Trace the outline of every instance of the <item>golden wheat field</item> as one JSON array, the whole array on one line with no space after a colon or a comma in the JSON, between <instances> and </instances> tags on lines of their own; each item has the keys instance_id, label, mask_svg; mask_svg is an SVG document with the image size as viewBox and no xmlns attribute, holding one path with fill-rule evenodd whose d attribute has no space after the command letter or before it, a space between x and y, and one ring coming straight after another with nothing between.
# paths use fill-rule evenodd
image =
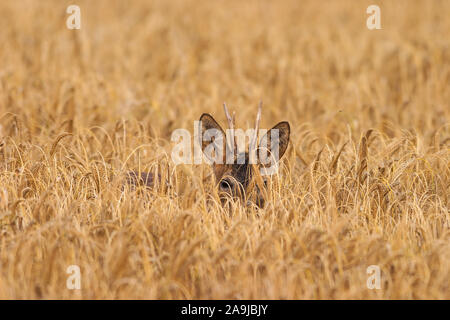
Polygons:
<instances>
[{"instance_id":1,"label":"golden wheat field","mask_svg":"<svg viewBox=\"0 0 450 320\"><path fill-rule=\"evenodd\" d=\"M450 299L450 23L450 1L255 1L220 0L118 1L46 1L1 0L0 11L0 299ZM260 209L234 202L229 209L221 207L209 165L174 165L171 159L173 130L181 128L191 131L202 113L210 113L224 126L223 101L236 113L236 126L252 128L259 101L263 102L261 128L267 128L284 119L291 123L290 144L266 193L266 208ZM163 182L151 190L123 188L123 174L129 170L145 170L160 174ZM368 30L366 8L372 4L380 5L382 30ZM81 30L68 30L66 8L73 3L81 8ZM79 266L81 289L72 290L67 286L69 266ZM378 266L381 273L380 289L368 288L368 266Z\"/></svg>"}]
</instances>

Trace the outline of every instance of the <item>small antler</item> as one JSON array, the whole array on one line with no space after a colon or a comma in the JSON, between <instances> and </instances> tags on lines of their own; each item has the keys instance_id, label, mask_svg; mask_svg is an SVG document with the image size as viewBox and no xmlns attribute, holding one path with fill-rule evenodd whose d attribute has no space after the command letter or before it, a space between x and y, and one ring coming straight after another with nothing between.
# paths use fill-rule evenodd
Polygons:
<instances>
[{"instance_id":1,"label":"small antler","mask_svg":"<svg viewBox=\"0 0 450 320\"><path fill-rule=\"evenodd\" d=\"M251 142L250 145L249 151L253 154L253 153L255 150L258 138L259 125L260 123L262 108L262 101L260 101L258 109L258 111L255 122L255 131Z\"/></svg>"},{"instance_id":2,"label":"small antler","mask_svg":"<svg viewBox=\"0 0 450 320\"><path fill-rule=\"evenodd\" d=\"M235 142L234 132L235 116L235 112L233 112L233 116L230 116L225 102L223 105L224 109L227 119L230 131L231 136L228 139L227 143L229 147L229 150L234 150Z\"/></svg>"}]
</instances>

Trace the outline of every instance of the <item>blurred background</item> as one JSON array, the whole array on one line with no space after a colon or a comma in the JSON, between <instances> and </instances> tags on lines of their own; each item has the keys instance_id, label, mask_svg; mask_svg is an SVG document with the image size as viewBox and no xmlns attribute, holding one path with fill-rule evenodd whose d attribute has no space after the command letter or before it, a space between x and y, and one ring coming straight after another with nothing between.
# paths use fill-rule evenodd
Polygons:
<instances>
[{"instance_id":1,"label":"blurred background","mask_svg":"<svg viewBox=\"0 0 450 320\"><path fill-rule=\"evenodd\" d=\"M171 1L50 1L7 1L0 2L1 22L0 78L2 85L0 112L12 112L28 119L31 133L40 125L74 119L74 125L87 126L112 123L119 119L139 119L151 127L155 135L167 139L174 128L189 128L202 112L209 112L224 120L221 104L226 101L231 108L238 111L238 124L245 127L251 124L259 101L264 102L263 123L289 119L295 130L305 123L316 129L321 138L336 140L330 131L374 127L391 136L398 134L398 128L414 128L425 135L430 128L441 126L448 120L450 93L449 85L450 35L449 1L344 1L266 1L262 0L230 1L175 0ZM376 3L381 9L381 30L370 30L366 27L367 7ZM68 30L66 9L72 3L81 8L81 30ZM65 102L73 96L73 105Z\"/></svg>"}]
</instances>

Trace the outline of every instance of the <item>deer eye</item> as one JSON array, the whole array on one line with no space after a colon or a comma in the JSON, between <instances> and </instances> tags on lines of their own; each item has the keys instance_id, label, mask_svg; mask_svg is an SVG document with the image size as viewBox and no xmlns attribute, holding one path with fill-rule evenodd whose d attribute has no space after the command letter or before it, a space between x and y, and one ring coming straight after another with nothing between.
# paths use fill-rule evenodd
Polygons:
<instances>
[{"instance_id":1,"label":"deer eye","mask_svg":"<svg viewBox=\"0 0 450 320\"><path fill-rule=\"evenodd\" d=\"M226 180L222 180L219 185L220 189L223 190L229 190L231 188L231 184L230 181Z\"/></svg>"}]
</instances>

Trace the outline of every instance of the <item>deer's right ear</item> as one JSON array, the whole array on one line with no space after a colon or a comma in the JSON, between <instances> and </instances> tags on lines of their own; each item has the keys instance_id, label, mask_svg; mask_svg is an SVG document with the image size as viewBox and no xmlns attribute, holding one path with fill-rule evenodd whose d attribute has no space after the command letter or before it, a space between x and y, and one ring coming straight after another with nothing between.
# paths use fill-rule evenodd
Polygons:
<instances>
[{"instance_id":1,"label":"deer's right ear","mask_svg":"<svg viewBox=\"0 0 450 320\"><path fill-rule=\"evenodd\" d=\"M214 119L210 114L204 113L200 118L200 134L199 138L201 147L203 152L210 161L216 164L220 163L224 163L222 159L225 159L226 151L226 137L225 133L218 123ZM218 159L216 156L219 154L223 156Z\"/></svg>"},{"instance_id":2,"label":"deer's right ear","mask_svg":"<svg viewBox=\"0 0 450 320\"><path fill-rule=\"evenodd\" d=\"M286 120L277 124L264 135L260 142L260 149L267 149L268 153L273 155L274 150L277 148L278 150L278 157L277 161L282 158L288 146L289 141L290 137L290 125ZM273 136L276 139L272 140Z\"/></svg>"}]
</instances>

